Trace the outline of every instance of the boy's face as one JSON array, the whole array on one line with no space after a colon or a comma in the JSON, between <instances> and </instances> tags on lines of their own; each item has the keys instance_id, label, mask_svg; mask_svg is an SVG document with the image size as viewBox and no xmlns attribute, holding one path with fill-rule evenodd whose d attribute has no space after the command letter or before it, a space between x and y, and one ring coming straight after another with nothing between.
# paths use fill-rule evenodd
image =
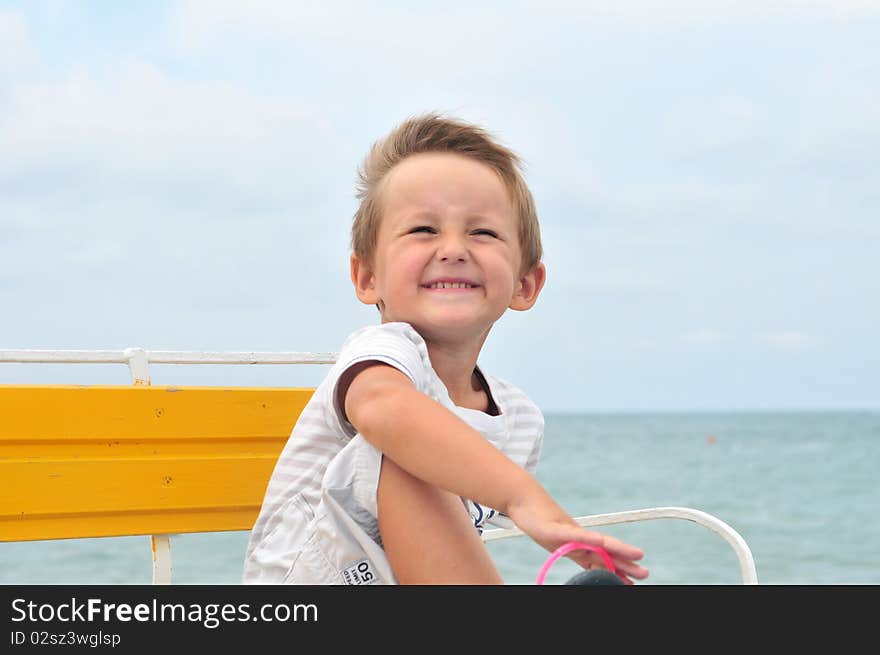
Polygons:
<instances>
[{"instance_id":1,"label":"boy's face","mask_svg":"<svg viewBox=\"0 0 880 655\"><path fill-rule=\"evenodd\" d=\"M359 297L364 303L381 305L383 322L407 321L428 341L440 342L473 339L482 341L492 326L507 308L527 309L534 304L544 280L544 271L542 263L525 274L520 274L521 258L517 218L506 187L496 172L486 165L459 155L446 153L424 153L407 158L395 167L384 180L380 201L382 216L372 265L352 257L352 277Z\"/></svg>"}]
</instances>

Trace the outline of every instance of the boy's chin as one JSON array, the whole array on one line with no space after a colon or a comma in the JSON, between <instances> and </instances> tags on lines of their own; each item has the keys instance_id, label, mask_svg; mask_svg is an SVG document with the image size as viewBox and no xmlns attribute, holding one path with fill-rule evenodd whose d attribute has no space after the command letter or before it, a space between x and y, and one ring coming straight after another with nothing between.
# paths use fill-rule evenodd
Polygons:
<instances>
[{"instance_id":1,"label":"boy's chin","mask_svg":"<svg viewBox=\"0 0 880 655\"><path fill-rule=\"evenodd\" d=\"M459 317L447 317L437 321L415 321L410 323L413 327L426 341L443 342L456 341L467 342L484 338L494 322L490 323L483 321L476 322L463 320Z\"/></svg>"}]
</instances>

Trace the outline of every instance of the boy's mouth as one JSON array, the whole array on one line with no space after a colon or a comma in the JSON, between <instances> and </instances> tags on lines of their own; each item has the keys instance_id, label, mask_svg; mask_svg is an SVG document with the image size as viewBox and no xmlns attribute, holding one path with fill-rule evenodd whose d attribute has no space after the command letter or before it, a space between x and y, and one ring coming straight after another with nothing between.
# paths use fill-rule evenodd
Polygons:
<instances>
[{"instance_id":1,"label":"boy's mouth","mask_svg":"<svg viewBox=\"0 0 880 655\"><path fill-rule=\"evenodd\" d=\"M473 289L479 287L480 285L472 281L463 279L435 279L427 282L421 285L423 288L435 290L454 289L460 290L469 289Z\"/></svg>"}]
</instances>

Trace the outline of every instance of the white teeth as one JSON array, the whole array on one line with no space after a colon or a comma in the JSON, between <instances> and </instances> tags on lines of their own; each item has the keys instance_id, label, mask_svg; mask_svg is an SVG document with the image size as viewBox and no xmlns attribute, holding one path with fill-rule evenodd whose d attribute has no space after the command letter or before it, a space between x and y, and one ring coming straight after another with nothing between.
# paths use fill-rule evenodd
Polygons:
<instances>
[{"instance_id":1,"label":"white teeth","mask_svg":"<svg viewBox=\"0 0 880 655\"><path fill-rule=\"evenodd\" d=\"M434 289L448 289L469 288L473 288L473 286L466 283L460 282L439 282L431 284L429 288Z\"/></svg>"}]
</instances>

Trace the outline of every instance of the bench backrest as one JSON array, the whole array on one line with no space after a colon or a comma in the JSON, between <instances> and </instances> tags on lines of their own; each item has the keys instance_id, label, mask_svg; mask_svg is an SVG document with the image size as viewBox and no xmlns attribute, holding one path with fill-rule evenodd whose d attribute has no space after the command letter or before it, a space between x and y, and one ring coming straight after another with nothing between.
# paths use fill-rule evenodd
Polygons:
<instances>
[{"instance_id":1,"label":"bench backrest","mask_svg":"<svg viewBox=\"0 0 880 655\"><path fill-rule=\"evenodd\" d=\"M299 415L315 389L309 388L15 385L0 385L0 541L13 541L131 535L147 535L252 529L274 464Z\"/></svg>"}]
</instances>

